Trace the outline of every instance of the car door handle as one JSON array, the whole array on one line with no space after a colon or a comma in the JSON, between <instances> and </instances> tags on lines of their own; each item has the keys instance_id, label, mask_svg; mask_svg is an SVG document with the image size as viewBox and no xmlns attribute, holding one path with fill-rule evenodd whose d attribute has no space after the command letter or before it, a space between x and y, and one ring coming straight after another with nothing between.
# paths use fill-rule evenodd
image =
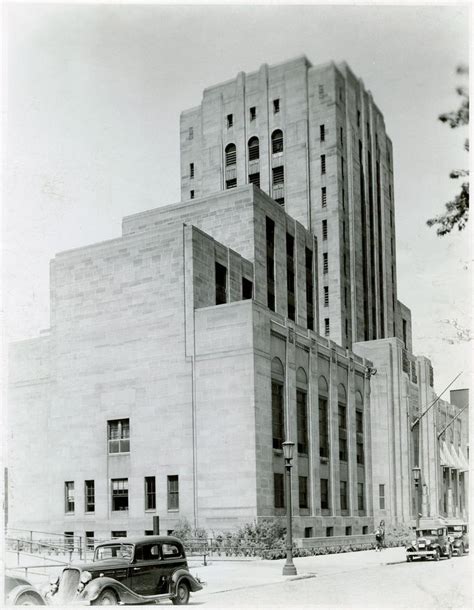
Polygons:
<instances>
[{"instance_id":1,"label":"car door handle","mask_svg":"<svg viewBox=\"0 0 474 610\"><path fill-rule=\"evenodd\" d=\"M133 571L138 571L141 569L139 567L135 567L134 566Z\"/></svg>"}]
</instances>

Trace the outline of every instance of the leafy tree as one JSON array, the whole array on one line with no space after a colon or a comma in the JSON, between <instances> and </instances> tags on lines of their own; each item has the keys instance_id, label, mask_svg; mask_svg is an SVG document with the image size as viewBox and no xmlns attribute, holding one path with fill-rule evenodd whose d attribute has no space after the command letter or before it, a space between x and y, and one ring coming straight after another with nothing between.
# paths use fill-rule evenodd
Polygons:
<instances>
[{"instance_id":1,"label":"leafy tree","mask_svg":"<svg viewBox=\"0 0 474 610\"><path fill-rule=\"evenodd\" d=\"M446 212L428 220L426 224L430 227L438 224L436 232L440 236L447 234L456 227L460 230L464 229L467 223L469 214L469 181L462 182L460 193L456 195L454 199L445 204ZM461 86L456 89L457 94L461 97L461 103L458 109L454 111L442 114L438 117L441 122L446 123L452 128L456 128L461 126L465 126L469 124L469 94L468 87ZM469 170L461 169L451 171L450 178L455 179L469 176ZM456 69L458 74L468 76L469 71L467 66L460 66ZM467 138L464 146L466 151L469 151L469 141Z\"/></svg>"}]
</instances>

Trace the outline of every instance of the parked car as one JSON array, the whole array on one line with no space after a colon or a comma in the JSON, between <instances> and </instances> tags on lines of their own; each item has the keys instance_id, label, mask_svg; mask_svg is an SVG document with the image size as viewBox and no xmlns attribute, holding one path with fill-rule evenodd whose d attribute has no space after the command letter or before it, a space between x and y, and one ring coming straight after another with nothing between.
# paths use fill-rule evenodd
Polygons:
<instances>
[{"instance_id":1,"label":"parked car","mask_svg":"<svg viewBox=\"0 0 474 610\"><path fill-rule=\"evenodd\" d=\"M199 591L203 584L189 572L184 549L180 540L170 536L148 536L137 538L129 537L116 539L96 545L93 562L71 565L64 569L61 575L51 580L47 598L47 603L57 605L74 604L89 605L141 604L170 599L174 605L183 605L188 603L191 592Z\"/></svg>"},{"instance_id":2,"label":"parked car","mask_svg":"<svg viewBox=\"0 0 474 610\"><path fill-rule=\"evenodd\" d=\"M468 525L465 523L448 524L448 532L451 542L453 553L461 557L469 548Z\"/></svg>"},{"instance_id":3,"label":"parked car","mask_svg":"<svg viewBox=\"0 0 474 610\"><path fill-rule=\"evenodd\" d=\"M415 559L421 559L429 557L437 561L442 557L451 558L452 554L452 548L446 524L432 527L425 527L416 530L416 540L413 540L406 550L406 557L407 561L412 561Z\"/></svg>"},{"instance_id":4,"label":"parked car","mask_svg":"<svg viewBox=\"0 0 474 610\"><path fill-rule=\"evenodd\" d=\"M24 578L13 576L5 575L5 605L9 606L14 605L46 605L45 600L36 588Z\"/></svg>"}]
</instances>

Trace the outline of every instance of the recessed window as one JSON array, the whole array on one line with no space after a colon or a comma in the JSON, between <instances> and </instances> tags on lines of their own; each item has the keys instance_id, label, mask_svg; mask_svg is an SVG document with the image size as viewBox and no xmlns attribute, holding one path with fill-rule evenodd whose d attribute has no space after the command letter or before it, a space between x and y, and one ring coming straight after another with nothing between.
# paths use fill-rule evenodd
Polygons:
<instances>
[{"instance_id":1,"label":"recessed window","mask_svg":"<svg viewBox=\"0 0 474 610\"><path fill-rule=\"evenodd\" d=\"M64 545L66 549L70 551L74 550L74 532L72 531L66 531L68 532L64 532Z\"/></svg>"},{"instance_id":2,"label":"recessed window","mask_svg":"<svg viewBox=\"0 0 474 610\"><path fill-rule=\"evenodd\" d=\"M194 199L195 197L195 192L196 191L192 190L190 192L190 199Z\"/></svg>"},{"instance_id":3,"label":"recessed window","mask_svg":"<svg viewBox=\"0 0 474 610\"><path fill-rule=\"evenodd\" d=\"M253 298L253 282L250 280L244 277L242 277L242 299L245 300L249 300Z\"/></svg>"},{"instance_id":4,"label":"recessed window","mask_svg":"<svg viewBox=\"0 0 474 610\"><path fill-rule=\"evenodd\" d=\"M226 180L226 188L227 190L238 187L237 186L237 179L235 178L231 179Z\"/></svg>"},{"instance_id":5,"label":"recessed window","mask_svg":"<svg viewBox=\"0 0 474 610\"><path fill-rule=\"evenodd\" d=\"M250 121L254 121L255 120L257 115L256 109L255 105L254 107L250 107Z\"/></svg>"},{"instance_id":6,"label":"recessed window","mask_svg":"<svg viewBox=\"0 0 474 610\"><path fill-rule=\"evenodd\" d=\"M248 143L248 149L249 161L254 161L259 159L259 139L256 137L251 137Z\"/></svg>"},{"instance_id":7,"label":"recessed window","mask_svg":"<svg viewBox=\"0 0 474 610\"><path fill-rule=\"evenodd\" d=\"M236 164L236 148L235 144L231 143L226 146L225 151L225 164L226 168L228 167L235 166Z\"/></svg>"},{"instance_id":8,"label":"recessed window","mask_svg":"<svg viewBox=\"0 0 474 610\"><path fill-rule=\"evenodd\" d=\"M168 503L168 510L179 510L179 479L178 475L171 475L167 477L168 489L168 493L167 497Z\"/></svg>"},{"instance_id":9,"label":"recessed window","mask_svg":"<svg viewBox=\"0 0 474 610\"><path fill-rule=\"evenodd\" d=\"M368 535L369 531L369 530L368 526L363 526L362 529L362 534L364 535Z\"/></svg>"},{"instance_id":10,"label":"recessed window","mask_svg":"<svg viewBox=\"0 0 474 610\"><path fill-rule=\"evenodd\" d=\"M284 475L280 473L274 473L274 508L284 508L285 505L284 500Z\"/></svg>"},{"instance_id":11,"label":"recessed window","mask_svg":"<svg viewBox=\"0 0 474 610\"><path fill-rule=\"evenodd\" d=\"M272 168L272 183L275 187L275 185L279 185L284 183L284 169L283 165L278 167Z\"/></svg>"},{"instance_id":12,"label":"recessed window","mask_svg":"<svg viewBox=\"0 0 474 610\"><path fill-rule=\"evenodd\" d=\"M280 112L280 99L274 99L273 102L273 110L274 114L276 114Z\"/></svg>"},{"instance_id":13,"label":"recessed window","mask_svg":"<svg viewBox=\"0 0 474 610\"><path fill-rule=\"evenodd\" d=\"M342 147L344 147L344 138L343 127L340 127L340 142Z\"/></svg>"},{"instance_id":14,"label":"recessed window","mask_svg":"<svg viewBox=\"0 0 474 610\"><path fill-rule=\"evenodd\" d=\"M328 234L328 227L327 220L325 219L323 220L322 221L322 236L323 240L327 240Z\"/></svg>"},{"instance_id":15,"label":"recessed window","mask_svg":"<svg viewBox=\"0 0 474 610\"><path fill-rule=\"evenodd\" d=\"M249 175L249 184L253 184L258 187L260 188L260 173L258 172Z\"/></svg>"},{"instance_id":16,"label":"recessed window","mask_svg":"<svg viewBox=\"0 0 474 610\"><path fill-rule=\"evenodd\" d=\"M94 531L85 531L86 544L87 550L92 550L94 549L95 535Z\"/></svg>"},{"instance_id":17,"label":"recessed window","mask_svg":"<svg viewBox=\"0 0 474 610\"><path fill-rule=\"evenodd\" d=\"M287 296L288 318L294 321L295 319L295 276L294 253L294 237L288 233L286 234L287 270Z\"/></svg>"},{"instance_id":18,"label":"recessed window","mask_svg":"<svg viewBox=\"0 0 474 610\"><path fill-rule=\"evenodd\" d=\"M324 125L320 125L320 141L323 142L325 141L325 125L323 124Z\"/></svg>"},{"instance_id":19,"label":"recessed window","mask_svg":"<svg viewBox=\"0 0 474 610\"><path fill-rule=\"evenodd\" d=\"M90 513L95 511L95 484L94 480L86 480L84 483L85 510L86 513Z\"/></svg>"},{"instance_id":20,"label":"recessed window","mask_svg":"<svg viewBox=\"0 0 474 610\"><path fill-rule=\"evenodd\" d=\"M144 481L145 485L145 510L152 510L156 509L156 480L154 476L145 477Z\"/></svg>"},{"instance_id":21,"label":"recessed window","mask_svg":"<svg viewBox=\"0 0 474 610\"><path fill-rule=\"evenodd\" d=\"M284 437L284 412L283 391L283 387L282 383L276 381L272 381L272 448L281 450Z\"/></svg>"},{"instance_id":22,"label":"recessed window","mask_svg":"<svg viewBox=\"0 0 474 610\"><path fill-rule=\"evenodd\" d=\"M127 537L127 531L125 530L113 530L115 531L111 531L111 538L122 538Z\"/></svg>"},{"instance_id":23,"label":"recessed window","mask_svg":"<svg viewBox=\"0 0 474 610\"><path fill-rule=\"evenodd\" d=\"M275 280L274 247L274 243L275 225L274 221L267 217L266 218L266 260L267 282L267 306L273 311L275 311Z\"/></svg>"},{"instance_id":24,"label":"recessed window","mask_svg":"<svg viewBox=\"0 0 474 610\"><path fill-rule=\"evenodd\" d=\"M306 282L306 297L307 319L307 325L308 329L313 330L314 328L314 317L313 294L313 253L311 249L305 247L305 260Z\"/></svg>"},{"instance_id":25,"label":"recessed window","mask_svg":"<svg viewBox=\"0 0 474 610\"><path fill-rule=\"evenodd\" d=\"M384 510L385 508L385 485L383 484L379 484L379 508L380 510Z\"/></svg>"},{"instance_id":26,"label":"recessed window","mask_svg":"<svg viewBox=\"0 0 474 610\"><path fill-rule=\"evenodd\" d=\"M329 253L325 252L323 254L323 274L327 274L328 272L328 254Z\"/></svg>"},{"instance_id":27,"label":"recessed window","mask_svg":"<svg viewBox=\"0 0 474 610\"><path fill-rule=\"evenodd\" d=\"M340 481L340 507L342 511L344 511L348 510L347 495L347 481Z\"/></svg>"},{"instance_id":28,"label":"recessed window","mask_svg":"<svg viewBox=\"0 0 474 610\"><path fill-rule=\"evenodd\" d=\"M346 526L345 531L345 535L347 536L351 536L352 534L352 526Z\"/></svg>"},{"instance_id":29,"label":"recessed window","mask_svg":"<svg viewBox=\"0 0 474 610\"><path fill-rule=\"evenodd\" d=\"M232 127L233 125L233 114L228 114L226 118L227 122L227 127L228 129Z\"/></svg>"},{"instance_id":30,"label":"recessed window","mask_svg":"<svg viewBox=\"0 0 474 610\"><path fill-rule=\"evenodd\" d=\"M271 137L272 143L272 154L275 154L283 152L284 147L283 140L283 133L282 131L278 129L273 132Z\"/></svg>"},{"instance_id":31,"label":"recessed window","mask_svg":"<svg viewBox=\"0 0 474 610\"><path fill-rule=\"evenodd\" d=\"M129 503L128 482L128 478L122 479L111 479L112 491L112 511L128 511Z\"/></svg>"},{"instance_id":32,"label":"recessed window","mask_svg":"<svg viewBox=\"0 0 474 610\"><path fill-rule=\"evenodd\" d=\"M297 390L297 447L298 453L304 455L308 453L308 432L307 409L307 393L302 390Z\"/></svg>"},{"instance_id":33,"label":"recessed window","mask_svg":"<svg viewBox=\"0 0 474 610\"><path fill-rule=\"evenodd\" d=\"M194 131L193 127L189 127L188 132L188 140L193 140L194 136Z\"/></svg>"},{"instance_id":34,"label":"recessed window","mask_svg":"<svg viewBox=\"0 0 474 610\"><path fill-rule=\"evenodd\" d=\"M339 441L339 457L340 461L347 461L347 439L346 406L342 404L338 404L338 419Z\"/></svg>"},{"instance_id":35,"label":"recessed window","mask_svg":"<svg viewBox=\"0 0 474 610\"><path fill-rule=\"evenodd\" d=\"M305 476L299 476L299 508L307 509L309 507L308 500L308 478Z\"/></svg>"},{"instance_id":36,"label":"recessed window","mask_svg":"<svg viewBox=\"0 0 474 610\"><path fill-rule=\"evenodd\" d=\"M328 400L326 396L319 396L318 400L319 412L319 452L321 458L329 458L329 432L328 425L329 421L328 414Z\"/></svg>"},{"instance_id":37,"label":"recessed window","mask_svg":"<svg viewBox=\"0 0 474 610\"><path fill-rule=\"evenodd\" d=\"M330 322L329 318L325 318L324 321L324 335L327 337L329 337L330 333Z\"/></svg>"},{"instance_id":38,"label":"recessed window","mask_svg":"<svg viewBox=\"0 0 474 610\"><path fill-rule=\"evenodd\" d=\"M328 307L329 305L329 288L328 286L324 286L323 289L324 298L323 303L324 303L324 307Z\"/></svg>"},{"instance_id":39,"label":"recessed window","mask_svg":"<svg viewBox=\"0 0 474 610\"><path fill-rule=\"evenodd\" d=\"M224 304L227 303L227 271L226 267L217 262L215 264L215 299L216 305Z\"/></svg>"},{"instance_id":40,"label":"recessed window","mask_svg":"<svg viewBox=\"0 0 474 610\"><path fill-rule=\"evenodd\" d=\"M304 530L304 536L305 538L309 538L313 537L313 528L311 527L305 527Z\"/></svg>"},{"instance_id":41,"label":"recessed window","mask_svg":"<svg viewBox=\"0 0 474 610\"><path fill-rule=\"evenodd\" d=\"M189 168L190 179L193 179L194 177L194 163L190 163Z\"/></svg>"},{"instance_id":42,"label":"recessed window","mask_svg":"<svg viewBox=\"0 0 474 610\"><path fill-rule=\"evenodd\" d=\"M343 181L344 179L344 167L345 163L344 162L344 158L341 157L341 176Z\"/></svg>"},{"instance_id":43,"label":"recessed window","mask_svg":"<svg viewBox=\"0 0 474 610\"><path fill-rule=\"evenodd\" d=\"M128 453L130 450L130 432L129 419L109 420L108 423L108 450L109 454L124 453Z\"/></svg>"},{"instance_id":44,"label":"recessed window","mask_svg":"<svg viewBox=\"0 0 474 610\"><path fill-rule=\"evenodd\" d=\"M66 481L65 484L65 513L73 513L75 509L75 500L74 485L74 481Z\"/></svg>"},{"instance_id":45,"label":"recessed window","mask_svg":"<svg viewBox=\"0 0 474 610\"><path fill-rule=\"evenodd\" d=\"M320 159L321 163L321 173L322 175L326 174L326 155L321 155Z\"/></svg>"},{"instance_id":46,"label":"recessed window","mask_svg":"<svg viewBox=\"0 0 474 610\"><path fill-rule=\"evenodd\" d=\"M358 498L358 510L361 511L365 510L365 506L364 487L364 483L360 482L357 484Z\"/></svg>"},{"instance_id":47,"label":"recessed window","mask_svg":"<svg viewBox=\"0 0 474 610\"><path fill-rule=\"evenodd\" d=\"M328 479L324 478L320 478L320 499L321 509L324 510L328 510L329 508L329 484Z\"/></svg>"},{"instance_id":48,"label":"recessed window","mask_svg":"<svg viewBox=\"0 0 474 610\"><path fill-rule=\"evenodd\" d=\"M326 187L322 187L321 190L321 203L322 207L326 207L327 205L327 189Z\"/></svg>"},{"instance_id":49,"label":"recessed window","mask_svg":"<svg viewBox=\"0 0 474 610\"><path fill-rule=\"evenodd\" d=\"M326 537L332 537L334 535L333 532L333 527L326 527Z\"/></svg>"},{"instance_id":50,"label":"recessed window","mask_svg":"<svg viewBox=\"0 0 474 610\"><path fill-rule=\"evenodd\" d=\"M357 110L357 126L360 127L361 119L361 114L360 110Z\"/></svg>"}]
</instances>

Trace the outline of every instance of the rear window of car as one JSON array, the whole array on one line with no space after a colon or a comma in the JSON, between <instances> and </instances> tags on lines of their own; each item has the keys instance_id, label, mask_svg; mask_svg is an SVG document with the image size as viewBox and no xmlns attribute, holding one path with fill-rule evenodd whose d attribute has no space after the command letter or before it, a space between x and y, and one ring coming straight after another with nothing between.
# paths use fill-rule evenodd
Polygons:
<instances>
[{"instance_id":1,"label":"rear window of car","mask_svg":"<svg viewBox=\"0 0 474 610\"><path fill-rule=\"evenodd\" d=\"M463 526L449 526L449 528L448 528L450 532L462 532L463 530Z\"/></svg>"},{"instance_id":2,"label":"rear window of car","mask_svg":"<svg viewBox=\"0 0 474 610\"><path fill-rule=\"evenodd\" d=\"M155 560L160 559L160 548L158 544L149 544L141 546L136 548L135 557L135 561L151 561Z\"/></svg>"},{"instance_id":3,"label":"rear window of car","mask_svg":"<svg viewBox=\"0 0 474 610\"><path fill-rule=\"evenodd\" d=\"M423 530L419 533L423 536L436 536L438 535L438 531L435 529L426 529L424 530Z\"/></svg>"},{"instance_id":4,"label":"rear window of car","mask_svg":"<svg viewBox=\"0 0 474 610\"><path fill-rule=\"evenodd\" d=\"M133 545L129 544L112 544L110 545L97 547L94 558L96 562L97 561L108 559L119 559L126 560L130 561L132 557L133 551Z\"/></svg>"},{"instance_id":5,"label":"rear window of car","mask_svg":"<svg viewBox=\"0 0 474 610\"><path fill-rule=\"evenodd\" d=\"M166 559L173 558L182 557L182 554L180 549L177 545L173 544L163 544L162 546L163 558Z\"/></svg>"}]
</instances>

